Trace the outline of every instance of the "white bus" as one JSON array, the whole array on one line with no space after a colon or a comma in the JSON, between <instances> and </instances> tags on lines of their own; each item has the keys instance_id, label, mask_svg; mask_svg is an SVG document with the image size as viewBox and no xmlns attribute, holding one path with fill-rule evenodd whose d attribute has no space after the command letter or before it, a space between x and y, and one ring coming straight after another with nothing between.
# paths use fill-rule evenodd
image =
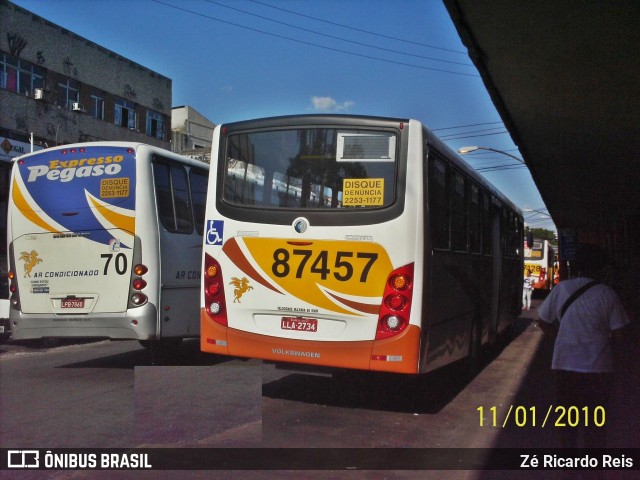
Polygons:
<instances>
[{"instance_id":1,"label":"white bus","mask_svg":"<svg viewBox=\"0 0 640 480\"><path fill-rule=\"evenodd\" d=\"M548 240L536 239L531 238L525 241L524 248L524 278L530 274L534 277L533 286L534 290L544 291L548 291L552 289L555 283L556 271L555 252L553 246Z\"/></svg>"},{"instance_id":2,"label":"white bus","mask_svg":"<svg viewBox=\"0 0 640 480\"><path fill-rule=\"evenodd\" d=\"M508 328L521 309L523 223L521 212L418 121L375 117L306 115L261 119L220 125L214 131L211 174L209 178L203 257L203 279L201 311L201 351L219 354L330 367L421 374L465 357L475 358L483 345Z\"/></svg>"},{"instance_id":3,"label":"white bus","mask_svg":"<svg viewBox=\"0 0 640 480\"><path fill-rule=\"evenodd\" d=\"M199 336L198 312L202 239L208 165L149 145L117 142L96 142L53 148L18 157L12 171L8 219L11 305L10 315L13 340L53 337L104 337L114 339L136 339L146 346L173 343L180 338Z\"/></svg>"}]
</instances>

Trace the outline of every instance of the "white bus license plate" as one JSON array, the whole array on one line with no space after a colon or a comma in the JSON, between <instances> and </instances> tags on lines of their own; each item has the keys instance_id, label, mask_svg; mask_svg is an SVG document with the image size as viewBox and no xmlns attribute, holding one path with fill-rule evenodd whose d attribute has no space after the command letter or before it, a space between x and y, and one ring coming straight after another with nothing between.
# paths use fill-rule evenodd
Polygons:
<instances>
[{"instance_id":1,"label":"white bus license plate","mask_svg":"<svg viewBox=\"0 0 640 480\"><path fill-rule=\"evenodd\" d=\"M77 298L69 298L65 299L62 299L61 304L61 308L84 308L85 304L85 299L83 298L75 299Z\"/></svg>"},{"instance_id":2,"label":"white bus license plate","mask_svg":"<svg viewBox=\"0 0 640 480\"><path fill-rule=\"evenodd\" d=\"M317 332L317 319L294 317L282 317L281 322L281 328L284 330L291 330L311 332Z\"/></svg>"}]
</instances>

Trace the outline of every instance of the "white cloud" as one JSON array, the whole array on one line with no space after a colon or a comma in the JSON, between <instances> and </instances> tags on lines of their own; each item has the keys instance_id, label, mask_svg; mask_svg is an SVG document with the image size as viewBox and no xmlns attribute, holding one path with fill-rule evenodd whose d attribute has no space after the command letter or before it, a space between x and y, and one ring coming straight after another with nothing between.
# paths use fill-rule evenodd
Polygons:
<instances>
[{"instance_id":1,"label":"white cloud","mask_svg":"<svg viewBox=\"0 0 640 480\"><path fill-rule=\"evenodd\" d=\"M321 112L339 112L348 110L348 109L356 104L352 100L347 100L339 104L336 100L331 97L323 97L315 96L311 99L314 110Z\"/></svg>"}]
</instances>

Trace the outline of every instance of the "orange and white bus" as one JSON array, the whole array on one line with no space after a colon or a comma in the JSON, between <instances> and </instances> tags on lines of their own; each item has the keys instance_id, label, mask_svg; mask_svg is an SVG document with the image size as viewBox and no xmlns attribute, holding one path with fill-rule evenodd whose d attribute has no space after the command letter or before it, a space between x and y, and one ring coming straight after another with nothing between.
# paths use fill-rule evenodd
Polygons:
<instances>
[{"instance_id":1,"label":"orange and white bus","mask_svg":"<svg viewBox=\"0 0 640 480\"><path fill-rule=\"evenodd\" d=\"M136 339L146 346L161 346L174 344L184 337L199 337L199 298L205 199L209 165L149 145L119 142L94 142L46 149L19 157L14 161L9 200L8 229L10 273L10 317L13 340L53 337L102 337L114 339Z\"/></svg>"},{"instance_id":2,"label":"orange and white bus","mask_svg":"<svg viewBox=\"0 0 640 480\"><path fill-rule=\"evenodd\" d=\"M555 252L553 247L548 240L533 239L530 242L525 240L524 247L524 274L525 278L529 273L534 276L533 286L534 290L545 291L549 291L555 284L556 263L555 258Z\"/></svg>"},{"instance_id":3,"label":"orange and white bus","mask_svg":"<svg viewBox=\"0 0 640 480\"><path fill-rule=\"evenodd\" d=\"M523 222L520 211L417 120L335 115L304 115L269 118L226 124L215 128L207 199L201 301L201 350L212 353L320 366L419 374L468 356L476 359L481 347L507 329L521 309Z\"/></svg>"}]
</instances>

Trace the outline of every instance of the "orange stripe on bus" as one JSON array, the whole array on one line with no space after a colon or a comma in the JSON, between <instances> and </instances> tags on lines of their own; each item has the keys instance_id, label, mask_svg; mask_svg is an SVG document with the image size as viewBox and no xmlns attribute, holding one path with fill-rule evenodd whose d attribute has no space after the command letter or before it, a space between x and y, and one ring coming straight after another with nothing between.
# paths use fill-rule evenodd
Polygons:
<instances>
[{"instance_id":1,"label":"orange stripe on bus","mask_svg":"<svg viewBox=\"0 0 640 480\"><path fill-rule=\"evenodd\" d=\"M384 371L402 373L418 373L418 359L420 347L420 328L411 324L404 332L395 337L377 341L312 341L285 339L241 331L218 324L209 318L204 309L201 309L201 350L205 352L275 361L343 368ZM373 358L393 358L393 361L373 360Z\"/></svg>"}]
</instances>

